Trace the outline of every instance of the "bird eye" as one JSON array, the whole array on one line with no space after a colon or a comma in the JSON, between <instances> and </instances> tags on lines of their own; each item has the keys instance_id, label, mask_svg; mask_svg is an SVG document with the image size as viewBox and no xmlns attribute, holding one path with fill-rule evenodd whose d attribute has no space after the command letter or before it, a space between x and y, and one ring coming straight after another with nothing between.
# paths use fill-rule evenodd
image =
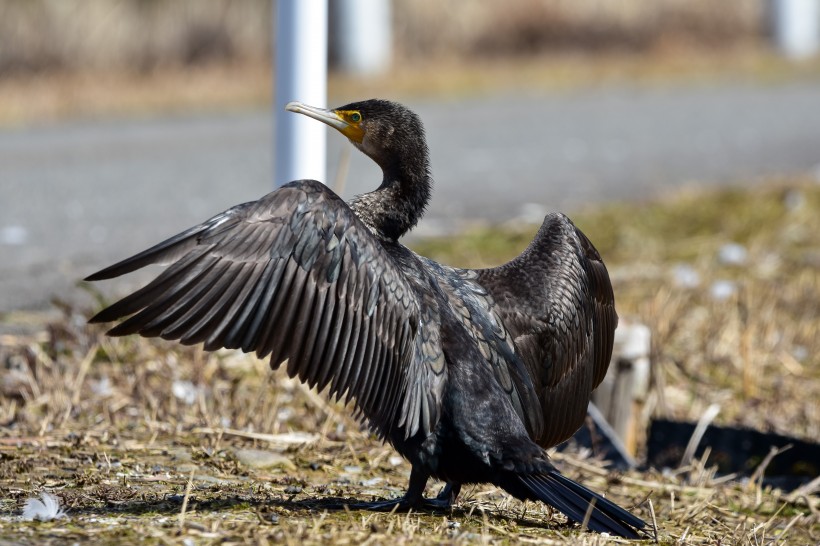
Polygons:
<instances>
[{"instance_id":1,"label":"bird eye","mask_svg":"<svg viewBox=\"0 0 820 546\"><path fill-rule=\"evenodd\" d=\"M357 123L362 120L360 119L362 118L361 114L357 112L353 112L350 116L350 120L355 123Z\"/></svg>"}]
</instances>

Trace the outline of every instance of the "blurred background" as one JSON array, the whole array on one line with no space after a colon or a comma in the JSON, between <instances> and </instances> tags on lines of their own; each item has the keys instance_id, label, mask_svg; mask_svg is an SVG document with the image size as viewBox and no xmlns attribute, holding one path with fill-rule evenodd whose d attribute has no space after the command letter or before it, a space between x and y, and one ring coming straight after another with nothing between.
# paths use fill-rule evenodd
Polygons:
<instances>
[{"instance_id":1,"label":"blurred background","mask_svg":"<svg viewBox=\"0 0 820 546\"><path fill-rule=\"evenodd\" d=\"M359 2L360 6L390 5L394 64L425 62L447 58L468 62L560 52L632 53L641 55L681 49L693 54L737 48L765 47L770 31L770 4L765 0L734 0L718 3L701 0L664 0L649 3L638 0L585 0L578 2L563 0L514 0L506 4L424 0L393 0L389 2ZM272 2L263 0L235 3L223 0L165 2L156 0L22 1L7 0L1 3L3 44L0 65L4 78L28 75L106 71L143 74L166 68L182 68L205 64L249 63L270 60ZM332 20L339 15L339 7L350 2L331 2ZM359 18L370 20L366 14L358 14Z\"/></svg>"},{"instance_id":2,"label":"blurred background","mask_svg":"<svg viewBox=\"0 0 820 546\"><path fill-rule=\"evenodd\" d=\"M505 4L423 0L346 1L330 2L331 69L352 65L345 58L343 25L350 25L340 5L364 8L357 20L388 52L377 60L372 74L386 69L397 93L433 95L444 90L476 93L501 88L549 88L606 81L704 71L713 75L719 65L737 74L750 70L779 70L766 57L777 34L777 4L813 4L813 0L733 0L717 3L706 0L617 1L515 0ZM0 1L0 76L3 81L2 119L5 125L49 119L141 111L172 107L189 109L216 104L262 104L269 91L272 42L272 2L263 0L234 3L224 0L166 2L155 0L23 1ZM817 39L800 38L801 45L787 45L795 56L806 57L817 45ZM509 73L480 75L480 68L513 62ZM330 89L340 94L354 84L339 77ZM374 26L386 21L390 27L386 44ZM234 77L220 76L217 66ZM214 78L205 80L206 66ZM167 84L157 88L160 75ZM544 62L532 67L534 57ZM374 90L386 89L370 82Z\"/></svg>"}]
</instances>

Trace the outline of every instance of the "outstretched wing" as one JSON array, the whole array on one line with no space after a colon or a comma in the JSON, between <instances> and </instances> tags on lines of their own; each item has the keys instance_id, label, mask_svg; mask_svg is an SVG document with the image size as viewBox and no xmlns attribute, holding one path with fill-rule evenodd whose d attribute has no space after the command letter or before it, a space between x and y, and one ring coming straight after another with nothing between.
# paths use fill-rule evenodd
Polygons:
<instances>
[{"instance_id":1,"label":"outstretched wing","mask_svg":"<svg viewBox=\"0 0 820 546\"><path fill-rule=\"evenodd\" d=\"M610 360L614 333L618 319L615 309L613 291L607 270L597 251L585 235L564 215L555 213L547 216L533 241L522 254L510 262L499 267L477 271L477 282L486 288L495 301L496 311L513 337L517 352L527 367L541 405L545 426L533 439L543 447L550 447L568 438L582 425L592 390L604 379Z\"/></svg>"},{"instance_id":2,"label":"outstretched wing","mask_svg":"<svg viewBox=\"0 0 820 546\"><path fill-rule=\"evenodd\" d=\"M408 370L413 362L420 314L419 304L402 271L368 229L339 197L316 181L298 181L283 187L259 200L238 205L147 250L86 278L92 281L115 277L155 263L171 263L152 283L98 313L90 322L107 322L133 315L108 332L112 335L138 334L148 337L158 336L188 344L204 343L205 349L229 348L255 352L261 359L269 355L273 368L288 359L287 373L321 389L329 386L330 394L352 400L377 433L386 437L397 422L418 424L418 419L402 413L416 407L406 399Z\"/></svg>"}]
</instances>

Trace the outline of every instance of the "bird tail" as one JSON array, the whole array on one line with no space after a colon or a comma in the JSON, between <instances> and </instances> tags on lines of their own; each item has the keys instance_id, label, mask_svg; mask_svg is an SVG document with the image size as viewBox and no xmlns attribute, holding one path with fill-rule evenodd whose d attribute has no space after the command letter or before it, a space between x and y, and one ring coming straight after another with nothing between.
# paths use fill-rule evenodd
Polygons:
<instances>
[{"instance_id":1,"label":"bird tail","mask_svg":"<svg viewBox=\"0 0 820 546\"><path fill-rule=\"evenodd\" d=\"M516 496L532 500L539 500L559 510L571 520L581 523L586 521L588 529L599 532L605 532L629 539L641 539L638 531L647 527L645 522L607 499L555 471L548 471L536 474L515 474L509 489Z\"/></svg>"}]
</instances>

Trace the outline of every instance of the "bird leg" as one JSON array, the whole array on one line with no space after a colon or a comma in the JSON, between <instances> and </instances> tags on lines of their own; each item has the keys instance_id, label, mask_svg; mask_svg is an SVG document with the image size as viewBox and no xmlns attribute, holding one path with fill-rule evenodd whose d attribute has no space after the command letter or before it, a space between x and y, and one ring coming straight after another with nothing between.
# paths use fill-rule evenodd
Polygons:
<instances>
[{"instance_id":1,"label":"bird leg","mask_svg":"<svg viewBox=\"0 0 820 546\"><path fill-rule=\"evenodd\" d=\"M425 499L427 503L435 507L445 509L449 509L455 502L461 490L461 483L447 482L435 499Z\"/></svg>"},{"instance_id":2,"label":"bird leg","mask_svg":"<svg viewBox=\"0 0 820 546\"><path fill-rule=\"evenodd\" d=\"M429 475L412 467L411 472L410 479L408 488L405 494L397 499L349 504L349 509L355 509L381 511L392 511L394 508L399 511L404 511L413 508L419 508L423 506L423 494Z\"/></svg>"},{"instance_id":3,"label":"bird leg","mask_svg":"<svg viewBox=\"0 0 820 546\"><path fill-rule=\"evenodd\" d=\"M449 509L455 500L460 490L461 484L455 484L448 482L436 498L430 499L424 498L423 494L429 475L414 468L411 472L410 480L407 492L400 498L380 501L357 503L348 505L349 509L379 511L406 511L411 509L422 510L432 510L436 511Z\"/></svg>"}]
</instances>

